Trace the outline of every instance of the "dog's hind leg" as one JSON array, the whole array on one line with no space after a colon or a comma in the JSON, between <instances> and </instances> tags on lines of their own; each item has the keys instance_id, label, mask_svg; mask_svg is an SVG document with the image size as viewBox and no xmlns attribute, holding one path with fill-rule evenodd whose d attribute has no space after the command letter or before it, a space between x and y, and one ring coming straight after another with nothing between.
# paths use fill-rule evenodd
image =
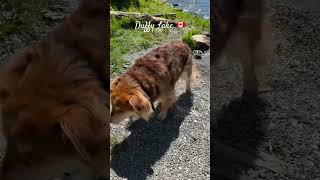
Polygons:
<instances>
[{"instance_id":1,"label":"dog's hind leg","mask_svg":"<svg viewBox=\"0 0 320 180\"><path fill-rule=\"evenodd\" d=\"M182 79L185 80L186 84L186 91L191 91L191 84L193 80L194 76L193 69L194 68L193 65L192 55L189 55L188 61L187 62L184 68L184 70L181 76Z\"/></svg>"},{"instance_id":2,"label":"dog's hind leg","mask_svg":"<svg viewBox=\"0 0 320 180\"><path fill-rule=\"evenodd\" d=\"M256 19L258 20L254 20L253 24L255 24L255 26L251 27L251 32L246 32L248 37L248 54L247 58L242 60L243 76L243 87L244 85L243 95L248 96L246 95L253 96L257 96L258 94L258 88L257 71L257 67L259 59L259 57L257 53L258 47L257 47L261 39L261 34L260 19Z\"/></svg>"},{"instance_id":3,"label":"dog's hind leg","mask_svg":"<svg viewBox=\"0 0 320 180\"><path fill-rule=\"evenodd\" d=\"M244 87L243 94L245 96L256 96L258 93L258 84L256 75L255 70L254 57L251 57L247 60L243 61L242 68L243 66L243 89Z\"/></svg>"}]
</instances>

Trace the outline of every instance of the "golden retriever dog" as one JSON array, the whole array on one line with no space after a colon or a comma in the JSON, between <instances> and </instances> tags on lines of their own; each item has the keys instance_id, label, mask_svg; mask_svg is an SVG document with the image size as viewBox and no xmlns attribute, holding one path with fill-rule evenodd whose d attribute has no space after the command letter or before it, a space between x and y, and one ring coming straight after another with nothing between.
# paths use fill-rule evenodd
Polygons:
<instances>
[{"instance_id":1,"label":"golden retriever dog","mask_svg":"<svg viewBox=\"0 0 320 180\"><path fill-rule=\"evenodd\" d=\"M101 0L82 0L77 8L71 15L44 38L10 57L6 63L0 70L0 140L4 139L0 144L0 157L4 156L4 161L0 165L7 169L3 173L8 172L16 166L37 160L45 158L51 154L68 153L78 153L81 160L91 167L93 173L99 176L108 177L107 170L109 162L107 152L108 132L110 116L107 102L109 89L105 88L108 77L106 73L108 68L106 58L107 49L106 28L106 4ZM5 178L4 174L1 179Z\"/></svg>"},{"instance_id":2,"label":"golden retriever dog","mask_svg":"<svg viewBox=\"0 0 320 180\"><path fill-rule=\"evenodd\" d=\"M262 73L261 65L265 65L267 56L272 50L271 25L265 20L265 8L266 6L264 0L213 0L213 6L214 26L213 30L215 35L213 61L210 66L213 66L217 60L222 58L223 53L228 60L230 56L234 58L239 59L242 65L243 73L243 84L244 88L243 93L245 95L251 95L255 96L258 95L258 81L261 77Z\"/></svg>"},{"instance_id":3,"label":"golden retriever dog","mask_svg":"<svg viewBox=\"0 0 320 180\"><path fill-rule=\"evenodd\" d=\"M124 73L112 81L111 86L111 105L112 109L111 114L111 123L118 123L124 119L133 116L142 118L145 120L149 120L154 111L154 103L158 101L161 105L161 109L159 117L162 120L167 117L168 110L172 107L176 100L175 85L181 75L186 80L186 90L191 91L192 61L192 57L191 50L188 45L182 42L171 42L154 49L147 54L137 59L133 65Z\"/></svg>"}]
</instances>

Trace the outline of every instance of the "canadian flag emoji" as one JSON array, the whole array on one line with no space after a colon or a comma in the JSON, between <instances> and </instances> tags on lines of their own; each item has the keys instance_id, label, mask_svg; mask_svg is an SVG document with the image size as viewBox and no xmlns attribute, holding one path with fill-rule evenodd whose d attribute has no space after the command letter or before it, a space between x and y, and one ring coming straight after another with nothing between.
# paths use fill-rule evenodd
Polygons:
<instances>
[{"instance_id":1,"label":"canadian flag emoji","mask_svg":"<svg viewBox=\"0 0 320 180\"><path fill-rule=\"evenodd\" d=\"M176 22L176 27L181 28L186 26L186 22Z\"/></svg>"}]
</instances>

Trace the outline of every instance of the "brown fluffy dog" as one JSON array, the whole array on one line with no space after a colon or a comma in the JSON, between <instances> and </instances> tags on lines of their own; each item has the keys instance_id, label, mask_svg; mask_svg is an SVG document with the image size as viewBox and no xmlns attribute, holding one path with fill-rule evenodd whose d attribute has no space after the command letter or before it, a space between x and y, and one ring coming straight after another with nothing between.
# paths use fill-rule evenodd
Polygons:
<instances>
[{"instance_id":1,"label":"brown fluffy dog","mask_svg":"<svg viewBox=\"0 0 320 180\"><path fill-rule=\"evenodd\" d=\"M190 91L190 87L192 70L192 60L191 49L185 43L179 42L172 42L154 49L150 52L137 60L124 74L112 81L111 86L111 105L112 109L111 116L111 122L117 123L131 116L138 116L148 121L154 111L153 104L156 101L161 103L160 119L165 119L168 111L176 101L175 88L175 84L181 75L185 78L187 91Z\"/></svg>"},{"instance_id":2,"label":"brown fluffy dog","mask_svg":"<svg viewBox=\"0 0 320 180\"><path fill-rule=\"evenodd\" d=\"M105 10L106 4L101 0L82 0L77 10L67 19L50 33L47 37L11 57L0 71L0 136L5 138L7 145L1 147L0 152L6 151L4 168L9 168L17 165L17 162L29 161L32 154L42 158L51 153L57 153L76 150L79 154L82 160L92 167L95 173L106 177L107 167L109 162L107 154L108 129L108 108L105 104L108 94L105 86L107 78L106 73L107 69L106 52L106 27Z\"/></svg>"},{"instance_id":3,"label":"brown fluffy dog","mask_svg":"<svg viewBox=\"0 0 320 180\"><path fill-rule=\"evenodd\" d=\"M211 64L212 67L217 59L221 59L223 53L229 56L232 56L239 59L242 65L243 71L244 95L252 95L256 96L258 93L258 84L257 80L261 75L261 65L266 63L266 56L272 51L271 32L271 25L266 22L264 17L265 5L264 0L214 0L213 3L214 26L213 30L215 35L213 61Z\"/></svg>"}]
</instances>

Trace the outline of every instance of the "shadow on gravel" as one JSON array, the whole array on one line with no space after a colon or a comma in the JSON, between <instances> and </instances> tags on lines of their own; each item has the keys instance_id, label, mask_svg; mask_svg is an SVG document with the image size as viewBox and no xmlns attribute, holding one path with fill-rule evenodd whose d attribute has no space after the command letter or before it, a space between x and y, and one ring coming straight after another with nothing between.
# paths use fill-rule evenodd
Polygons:
<instances>
[{"instance_id":1,"label":"shadow on gravel","mask_svg":"<svg viewBox=\"0 0 320 180\"><path fill-rule=\"evenodd\" d=\"M180 95L174 107L168 115L169 118L163 121L153 119L148 123L142 120L135 121L129 128L131 132L128 138L121 143L115 146L112 150L111 168L115 171L117 175L124 178L128 178L128 180L145 180L148 176L153 174L152 166L163 157L170 147L171 143L179 137L179 130L181 124L189 113L193 104L193 95L190 93L185 93Z\"/></svg>"},{"instance_id":2,"label":"shadow on gravel","mask_svg":"<svg viewBox=\"0 0 320 180\"><path fill-rule=\"evenodd\" d=\"M241 173L251 167L253 167L258 154L258 146L264 141L265 133L264 123L261 117L261 113L263 113L267 104L260 99L256 98L251 99L243 98L239 98L234 100L217 112L215 113L217 125L213 133L213 150L214 164L213 171L215 180L229 180L246 179L250 178Z\"/></svg>"}]
</instances>

